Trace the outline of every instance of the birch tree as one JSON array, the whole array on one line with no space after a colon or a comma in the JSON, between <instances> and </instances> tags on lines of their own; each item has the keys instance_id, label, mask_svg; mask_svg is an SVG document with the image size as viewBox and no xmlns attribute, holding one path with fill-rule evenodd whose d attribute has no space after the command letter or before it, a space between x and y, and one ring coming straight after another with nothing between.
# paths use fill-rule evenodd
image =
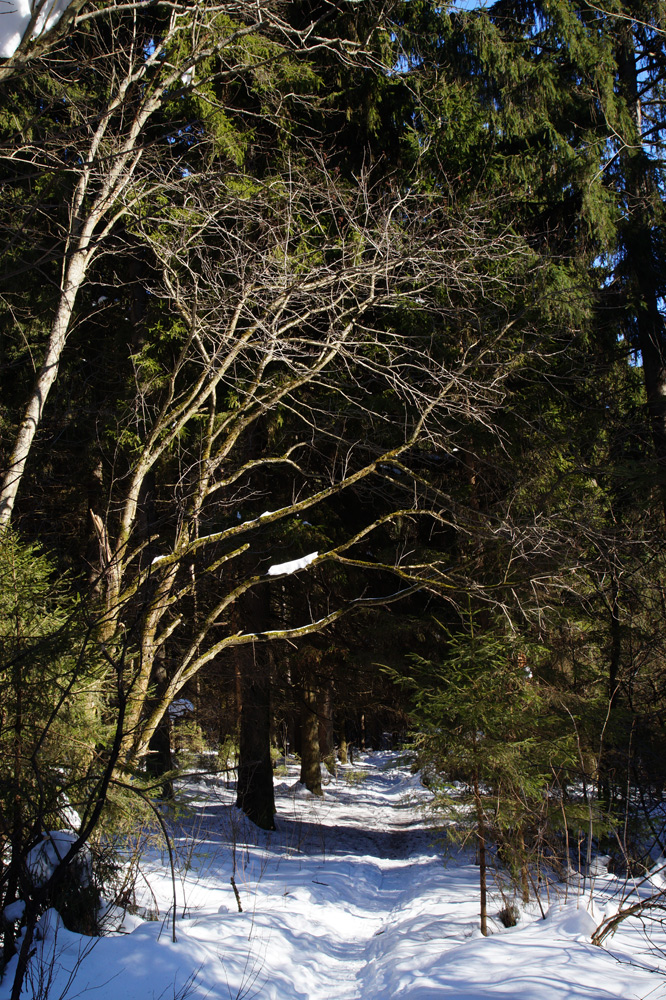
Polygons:
<instances>
[{"instance_id":1,"label":"birch tree","mask_svg":"<svg viewBox=\"0 0 666 1000\"><path fill-rule=\"evenodd\" d=\"M264 71L289 53L326 51L330 56L345 60L359 57L359 44L319 33L321 18L296 29L281 14L280 5L271 2L243 3L138 5L119 3L86 10L75 4L65 10L61 46L40 59L29 120L18 124L11 115L0 151L9 187L29 178L34 185L46 176L66 177L66 213L50 253L58 258L56 297L43 356L7 457L0 492L0 529L9 523L31 448L61 363L79 293L95 258L107 249L110 238L132 205L144 204L182 176L177 157L168 157L171 137L148 129L166 103L213 79L224 85ZM79 96L82 65L93 93ZM30 24L13 60L30 44ZM154 172L156 157L162 169ZM38 11L30 22L40 20Z\"/></svg>"}]
</instances>

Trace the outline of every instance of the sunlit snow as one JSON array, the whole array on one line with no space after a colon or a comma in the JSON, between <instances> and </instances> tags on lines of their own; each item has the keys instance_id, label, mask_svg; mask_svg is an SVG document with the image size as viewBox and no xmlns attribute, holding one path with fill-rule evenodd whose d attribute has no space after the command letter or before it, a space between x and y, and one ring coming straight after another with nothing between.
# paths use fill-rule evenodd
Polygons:
<instances>
[{"instance_id":1,"label":"sunlit snow","mask_svg":"<svg viewBox=\"0 0 666 1000\"><path fill-rule=\"evenodd\" d=\"M27 29L34 11L39 10L39 14L32 33L32 37L37 37L45 31L50 30L57 22L71 0L0 0L0 58L9 58L16 50Z\"/></svg>"},{"instance_id":2,"label":"sunlit snow","mask_svg":"<svg viewBox=\"0 0 666 1000\"><path fill-rule=\"evenodd\" d=\"M292 574L301 569L305 568L313 562L318 556L318 552L313 552L298 559L279 564L273 565L268 569L267 574L270 576Z\"/></svg>"},{"instance_id":3,"label":"sunlit snow","mask_svg":"<svg viewBox=\"0 0 666 1000\"><path fill-rule=\"evenodd\" d=\"M446 861L422 814L430 794L393 752L362 754L353 765L339 765L320 799L304 791L293 762L275 779L278 831L266 834L250 824L236 807L233 774L201 775L182 786L189 808L172 820L177 858L177 941L171 941L172 886L166 857L148 846L136 899L147 921L114 909L107 920L118 932L95 941L66 931L52 910L43 920L33 961L33 987L39 983L39 960L54 972L50 996L90 996L98 1000L153 1000L178 997L215 1000L244 997L263 1000L561 1000L666 1000L666 976L658 950L666 941L657 921L652 944L639 921L626 921L604 947L592 946L590 936L603 915L614 911L626 885L605 873L586 886L541 885L545 920L534 903L523 909L517 926L506 930L497 917L504 900L492 878L489 906L491 936L483 939L478 928L478 873L472 851L449 851ZM0 988L0 1000L9 999L15 962L13 958ZM243 910L239 912L229 878L234 874Z\"/></svg>"}]
</instances>

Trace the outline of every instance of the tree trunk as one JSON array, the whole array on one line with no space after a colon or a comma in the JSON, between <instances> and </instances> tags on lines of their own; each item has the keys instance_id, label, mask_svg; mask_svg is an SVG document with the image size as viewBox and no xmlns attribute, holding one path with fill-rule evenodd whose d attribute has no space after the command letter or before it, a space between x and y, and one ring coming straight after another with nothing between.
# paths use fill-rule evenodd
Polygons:
<instances>
[{"instance_id":1,"label":"tree trunk","mask_svg":"<svg viewBox=\"0 0 666 1000\"><path fill-rule=\"evenodd\" d=\"M624 247L624 261L630 296L629 307L632 311L642 362L644 381L656 462L657 479L666 518L666 333L660 309L660 277L655 244L653 201L656 197L652 166L642 146L642 116L637 63L632 22L628 21L621 29L617 53L620 90L629 108L633 125L632 134L626 138L622 159L626 201L628 209L627 219L621 234Z\"/></svg>"},{"instance_id":2,"label":"tree trunk","mask_svg":"<svg viewBox=\"0 0 666 1000\"><path fill-rule=\"evenodd\" d=\"M272 653L269 644L253 643L238 649L236 653L241 681L241 703L237 803L250 820L263 829L275 830L275 806L273 784L273 771L270 750ZM241 611L248 623L249 631L260 632L265 630L269 611L270 591L268 585L263 584L243 597Z\"/></svg>"},{"instance_id":3,"label":"tree trunk","mask_svg":"<svg viewBox=\"0 0 666 1000\"><path fill-rule=\"evenodd\" d=\"M26 975L32 953L32 945L34 933L38 917L37 907L33 901L27 899L24 917L25 922L23 932L23 937L19 953L11 994L11 1000L20 1000Z\"/></svg>"},{"instance_id":4,"label":"tree trunk","mask_svg":"<svg viewBox=\"0 0 666 1000\"><path fill-rule=\"evenodd\" d=\"M149 744L149 753L146 759L146 769L149 774L159 778L173 770L171 722L168 711L163 717L152 735ZM155 679L157 683L156 699L160 697L167 680L166 671L163 661L164 657L164 651L162 646L156 658L159 662L155 671ZM174 799L174 786L171 778L166 778L162 783L162 796L166 799Z\"/></svg>"},{"instance_id":5,"label":"tree trunk","mask_svg":"<svg viewBox=\"0 0 666 1000\"><path fill-rule=\"evenodd\" d=\"M318 699L319 733L319 747L321 759L331 774L335 773L336 759L334 741L332 695L332 687L330 679L326 680L324 688L320 690Z\"/></svg>"},{"instance_id":6,"label":"tree trunk","mask_svg":"<svg viewBox=\"0 0 666 1000\"><path fill-rule=\"evenodd\" d=\"M172 727L168 710L162 717L150 738L148 746L149 751L146 757L146 770L150 774L158 778L173 771L172 744ZM155 652L150 684L155 687L153 695L146 700L149 711L162 700L168 683L168 675L164 645L160 645ZM172 780L168 777L162 784L162 796L166 799L174 799L174 789ZM145 533L149 537L155 518L151 517L152 505L147 504L148 522Z\"/></svg>"},{"instance_id":7,"label":"tree trunk","mask_svg":"<svg viewBox=\"0 0 666 1000\"><path fill-rule=\"evenodd\" d=\"M482 935L487 936L487 874L485 817L479 787L478 778L475 774L474 781L474 794L477 818L477 834L479 861L480 910L480 927Z\"/></svg>"},{"instance_id":8,"label":"tree trunk","mask_svg":"<svg viewBox=\"0 0 666 1000\"><path fill-rule=\"evenodd\" d=\"M275 830L275 808L273 786L273 772L270 754L270 680L259 670L255 676L251 667L242 671L243 688L243 703L241 715L237 797L237 805L257 826L267 830ZM250 657L253 651L249 646Z\"/></svg>"},{"instance_id":9,"label":"tree trunk","mask_svg":"<svg viewBox=\"0 0 666 1000\"><path fill-rule=\"evenodd\" d=\"M317 710L317 697L311 682L305 680L303 686L301 709L301 770L300 781L315 795L322 796L320 760L319 733L319 722Z\"/></svg>"},{"instance_id":10,"label":"tree trunk","mask_svg":"<svg viewBox=\"0 0 666 1000\"><path fill-rule=\"evenodd\" d=\"M148 120L161 105L169 87L159 88L141 104L135 116L129 120L125 134L117 135L115 149L105 149L102 162L97 158L116 111L123 105L131 83L136 80L137 67L133 67L118 80L116 91L110 96L105 112L99 117L88 147L80 153L84 162L69 205L70 226L65 245L65 253L59 303L51 326L46 353L35 384L25 410L0 488L0 531L9 525L26 464L48 395L55 381L67 339L76 300L96 251L95 240L99 238L98 225L108 211L113 210L119 219L117 199L127 188L142 157L143 148L136 149L139 138ZM87 204L93 174L98 182L91 204ZM145 57L142 69L159 58L155 53ZM101 174L96 172L103 163Z\"/></svg>"},{"instance_id":11,"label":"tree trunk","mask_svg":"<svg viewBox=\"0 0 666 1000\"><path fill-rule=\"evenodd\" d=\"M69 327L76 298L87 269L88 254L79 250L72 257L68 265L57 311L50 332L47 350L34 387L24 413L0 488L0 531L10 523L18 491L36 432L41 420L46 400L56 378Z\"/></svg>"},{"instance_id":12,"label":"tree trunk","mask_svg":"<svg viewBox=\"0 0 666 1000\"><path fill-rule=\"evenodd\" d=\"M636 307L636 321L653 445L655 454L656 475L666 518L666 339L663 319L659 310L659 293L653 253L651 228L641 218L633 222L625 236L625 245L628 263L635 282Z\"/></svg>"},{"instance_id":13,"label":"tree trunk","mask_svg":"<svg viewBox=\"0 0 666 1000\"><path fill-rule=\"evenodd\" d=\"M159 778L173 770L173 764L171 744L171 728L169 716L165 714L153 734L149 743L149 754L146 761L146 769L149 774ZM165 778L162 783L162 798L170 800L174 798L174 786L171 778Z\"/></svg>"},{"instance_id":14,"label":"tree trunk","mask_svg":"<svg viewBox=\"0 0 666 1000\"><path fill-rule=\"evenodd\" d=\"M520 869L521 875L522 900L524 905L528 905L530 898L529 873L524 835L524 831L521 827L518 834L518 841L521 859L521 865Z\"/></svg>"}]
</instances>

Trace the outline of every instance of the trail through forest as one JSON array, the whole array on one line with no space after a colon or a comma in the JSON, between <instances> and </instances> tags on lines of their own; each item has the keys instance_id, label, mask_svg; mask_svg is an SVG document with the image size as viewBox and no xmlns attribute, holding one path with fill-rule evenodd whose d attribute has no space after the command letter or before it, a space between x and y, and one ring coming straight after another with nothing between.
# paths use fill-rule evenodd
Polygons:
<instances>
[{"instance_id":1,"label":"trail through forest","mask_svg":"<svg viewBox=\"0 0 666 1000\"><path fill-rule=\"evenodd\" d=\"M187 813L173 822L178 859L176 942L171 941L172 888L166 857L154 853L142 866L140 901L144 918L112 912L115 932L96 941L67 932L53 915L42 920L42 941L34 958L30 995L62 999L89 995L97 1000L172 1000L176 998L287 1000L483 1000L504 996L530 1000L573 1000L577 998L666 998L666 973L658 971L661 928L655 923L653 939L639 923L625 922L606 948L594 947L589 939L597 923L617 905L623 886L612 875L598 878L591 890L552 888L543 895L544 921L536 904L527 908L516 927L505 929L496 916L504 902L498 890L491 897L491 936L483 939L478 929L478 871L469 852L450 853L446 861L423 812L429 793L393 752L365 754L354 766L340 767L319 801L298 784L295 765L276 781L278 831L267 835L257 829L233 806L233 789L223 776L204 775L186 785ZM11 966L0 989L0 1000L10 996ZM231 881L233 874L243 911L239 912Z\"/></svg>"}]
</instances>

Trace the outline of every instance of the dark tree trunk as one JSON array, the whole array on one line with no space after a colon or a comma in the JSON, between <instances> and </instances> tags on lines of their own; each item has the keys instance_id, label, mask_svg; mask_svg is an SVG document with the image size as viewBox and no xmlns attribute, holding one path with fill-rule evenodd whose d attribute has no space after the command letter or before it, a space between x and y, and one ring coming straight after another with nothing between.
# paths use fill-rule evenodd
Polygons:
<instances>
[{"instance_id":1,"label":"dark tree trunk","mask_svg":"<svg viewBox=\"0 0 666 1000\"><path fill-rule=\"evenodd\" d=\"M654 205L657 196L652 165L643 147L642 136L642 116L635 46L631 21L621 28L617 53L620 89L625 99L633 121L633 135L628 137L622 157L627 218L621 233L624 250L624 265L629 294L630 321L641 354L646 395L656 462L656 471L665 517L666 513L666 330L659 306L660 294L660 264L655 240Z\"/></svg>"},{"instance_id":2,"label":"dark tree trunk","mask_svg":"<svg viewBox=\"0 0 666 1000\"><path fill-rule=\"evenodd\" d=\"M150 740L149 747L150 752L146 762L146 769L149 774L160 777L173 771L173 762L171 748L171 727L168 713L163 717ZM166 799L174 799L174 788L172 778L166 778L162 783L162 796Z\"/></svg>"},{"instance_id":3,"label":"dark tree trunk","mask_svg":"<svg viewBox=\"0 0 666 1000\"><path fill-rule=\"evenodd\" d=\"M614 572L611 579L611 591L609 604L610 618L610 633L611 639L608 660L608 724L604 727L599 750L599 796L604 802L607 810L611 810L617 795L620 775L620 756L614 724L619 696L619 682L622 653L622 635L619 580Z\"/></svg>"},{"instance_id":4,"label":"dark tree trunk","mask_svg":"<svg viewBox=\"0 0 666 1000\"><path fill-rule=\"evenodd\" d=\"M319 729L319 749L321 758L330 772L334 774L336 761L335 752L333 718L332 687L330 680L327 680L325 686L319 693L318 701Z\"/></svg>"},{"instance_id":5,"label":"dark tree trunk","mask_svg":"<svg viewBox=\"0 0 666 1000\"><path fill-rule=\"evenodd\" d=\"M233 699L232 709L234 721L231 731L235 733L239 732L241 714L242 710L242 677L240 667L236 658L233 665L233 682L232 701ZM225 728L222 738L228 736L228 732Z\"/></svg>"},{"instance_id":6,"label":"dark tree trunk","mask_svg":"<svg viewBox=\"0 0 666 1000\"><path fill-rule=\"evenodd\" d=\"M321 784L320 753L319 740L319 724L316 693L306 680L302 692L301 715L301 773L300 780L312 793L319 796L323 794Z\"/></svg>"},{"instance_id":7,"label":"dark tree trunk","mask_svg":"<svg viewBox=\"0 0 666 1000\"><path fill-rule=\"evenodd\" d=\"M643 372L656 464L656 476L666 517L666 339L663 319L659 310L659 293L654 258L652 228L637 219L625 236L625 246L627 261L634 283L637 302L635 306L638 341L642 360Z\"/></svg>"},{"instance_id":8,"label":"dark tree trunk","mask_svg":"<svg viewBox=\"0 0 666 1000\"><path fill-rule=\"evenodd\" d=\"M258 642L238 648L236 653L241 685L241 702L237 804L252 822L263 829L275 830L275 806L273 786L273 771L270 751L272 654L269 644ZM270 589L265 583L243 597L241 610L247 631L261 632L266 631L270 604Z\"/></svg>"},{"instance_id":9,"label":"dark tree trunk","mask_svg":"<svg viewBox=\"0 0 666 1000\"><path fill-rule=\"evenodd\" d=\"M614 573L611 583L611 645L609 661L609 706L612 711L617 706L619 683L619 677L622 649L622 636L620 614L620 599L618 579Z\"/></svg>"},{"instance_id":10,"label":"dark tree trunk","mask_svg":"<svg viewBox=\"0 0 666 1000\"><path fill-rule=\"evenodd\" d=\"M148 773L156 777L160 777L173 771L174 763L172 755L171 734L171 722L167 711L160 721L149 743L149 754L146 760L146 769ZM161 698L168 680L167 673L164 663L164 649L162 646L156 655L156 662L153 673L156 684L155 699ZM171 778L166 778L162 784L162 796L166 799L174 799L174 788Z\"/></svg>"},{"instance_id":11,"label":"dark tree trunk","mask_svg":"<svg viewBox=\"0 0 666 1000\"><path fill-rule=\"evenodd\" d=\"M522 895L522 901L524 905L528 904L530 900L529 873L527 855L524 835L524 831L521 827L518 832L518 844L520 852L520 868Z\"/></svg>"},{"instance_id":12,"label":"dark tree trunk","mask_svg":"<svg viewBox=\"0 0 666 1000\"><path fill-rule=\"evenodd\" d=\"M474 791L477 819L477 833L479 864L480 910L480 928L482 935L487 936L487 874L485 817L480 792L478 777L474 775Z\"/></svg>"},{"instance_id":13,"label":"dark tree trunk","mask_svg":"<svg viewBox=\"0 0 666 1000\"><path fill-rule=\"evenodd\" d=\"M18 960L11 993L11 1000L20 1000L26 975L32 952L32 945L35 927L37 922L38 910L33 901L27 900L24 918L25 922L23 932L23 937L18 956Z\"/></svg>"},{"instance_id":14,"label":"dark tree trunk","mask_svg":"<svg viewBox=\"0 0 666 1000\"><path fill-rule=\"evenodd\" d=\"M6 964L15 952L16 935L13 923L6 923L3 930L3 942L2 953L0 957L0 973L3 970ZM1 905L3 909L15 901L17 897L18 880L15 876L14 867L10 864L7 874L8 882Z\"/></svg>"},{"instance_id":15,"label":"dark tree trunk","mask_svg":"<svg viewBox=\"0 0 666 1000\"><path fill-rule=\"evenodd\" d=\"M348 761L348 745L346 735L346 729L343 729L340 735L338 749L338 758L341 764L347 765Z\"/></svg>"},{"instance_id":16,"label":"dark tree trunk","mask_svg":"<svg viewBox=\"0 0 666 1000\"><path fill-rule=\"evenodd\" d=\"M253 669L243 670L242 679L243 702L241 716L237 796L237 804L251 821L263 829L275 830L275 808L273 788L273 772L270 752L270 680L258 670L255 675Z\"/></svg>"}]
</instances>

